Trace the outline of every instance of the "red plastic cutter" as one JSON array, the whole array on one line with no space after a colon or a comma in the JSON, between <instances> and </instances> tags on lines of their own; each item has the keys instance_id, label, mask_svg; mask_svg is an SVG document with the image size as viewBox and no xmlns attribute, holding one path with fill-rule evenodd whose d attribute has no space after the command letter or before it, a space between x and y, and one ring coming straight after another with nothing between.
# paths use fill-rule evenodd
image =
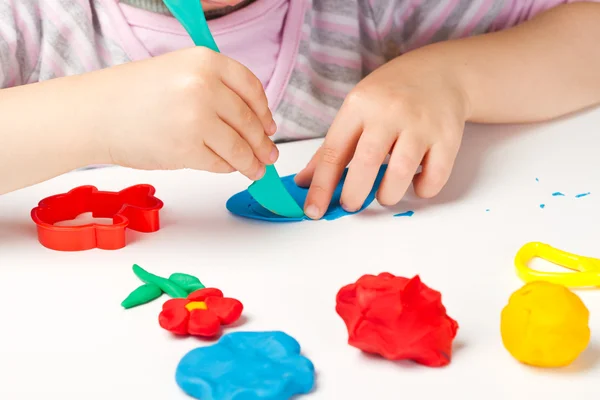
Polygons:
<instances>
[{"instance_id":1,"label":"red plastic cutter","mask_svg":"<svg viewBox=\"0 0 600 400\"><path fill-rule=\"evenodd\" d=\"M114 250L122 248L126 245L126 238L125 231L127 227L133 230L146 233L158 231L160 227L159 212L163 206L163 202L154 196L155 190L154 186L142 184L130 187L119 192L107 192L99 191L95 186L82 186L65 193L49 197L40 201L38 206L32 210L31 216L37 227L39 242L44 246L53 250L66 251L78 251L96 248L107 250ZM91 212L94 218L113 218L113 225L90 224L82 226L54 226L56 222L71 220L84 213Z\"/></svg>"}]
</instances>

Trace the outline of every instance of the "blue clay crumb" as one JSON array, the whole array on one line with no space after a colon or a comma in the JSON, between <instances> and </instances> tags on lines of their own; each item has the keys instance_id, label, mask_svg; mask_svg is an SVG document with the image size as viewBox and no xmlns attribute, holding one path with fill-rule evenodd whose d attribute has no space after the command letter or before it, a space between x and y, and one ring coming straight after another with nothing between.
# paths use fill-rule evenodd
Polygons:
<instances>
[{"instance_id":1,"label":"blue clay crumb","mask_svg":"<svg viewBox=\"0 0 600 400\"><path fill-rule=\"evenodd\" d=\"M588 192L586 193L577 194L575 197L578 198L584 197L589 195L592 193Z\"/></svg>"},{"instance_id":2,"label":"blue clay crumb","mask_svg":"<svg viewBox=\"0 0 600 400\"><path fill-rule=\"evenodd\" d=\"M484 211L489 212L490 212L490 209L487 209Z\"/></svg>"},{"instance_id":3,"label":"blue clay crumb","mask_svg":"<svg viewBox=\"0 0 600 400\"><path fill-rule=\"evenodd\" d=\"M539 179L537 178L535 178L536 182L539 182Z\"/></svg>"},{"instance_id":4,"label":"blue clay crumb","mask_svg":"<svg viewBox=\"0 0 600 400\"><path fill-rule=\"evenodd\" d=\"M552 196L556 197L559 196L566 196L561 192L555 192L551 194L553 195Z\"/></svg>"},{"instance_id":5,"label":"blue clay crumb","mask_svg":"<svg viewBox=\"0 0 600 400\"><path fill-rule=\"evenodd\" d=\"M539 208L540 207L542 209L546 208L545 207L545 204L540 204Z\"/></svg>"},{"instance_id":6,"label":"blue clay crumb","mask_svg":"<svg viewBox=\"0 0 600 400\"><path fill-rule=\"evenodd\" d=\"M407 211L407 212L396 214L395 213L394 217L412 217L414 215L414 211Z\"/></svg>"}]
</instances>

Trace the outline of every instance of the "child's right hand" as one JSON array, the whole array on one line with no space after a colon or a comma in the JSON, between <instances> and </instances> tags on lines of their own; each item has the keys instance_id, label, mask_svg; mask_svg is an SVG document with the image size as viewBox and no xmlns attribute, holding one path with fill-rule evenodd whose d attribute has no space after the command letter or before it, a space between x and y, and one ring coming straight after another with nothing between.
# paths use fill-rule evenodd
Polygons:
<instances>
[{"instance_id":1,"label":"child's right hand","mask_svg":"<svg viewBox=\"0 0 600 400\"><path fill-rule=\"evenodd\" d=\"M176 169L189 168L220 173L239 171L252 180L260 179L264 173L266 164L272 164L278 159L278 151L269 137L275 133L276 127L261 82L243 65L225 56L204 48L195 47L139 62L131 63L98 72L94 95L107 100L98 112L102 128L100 143L106 146L111 163L138 169Z\"/></svg>"}]
</instances>

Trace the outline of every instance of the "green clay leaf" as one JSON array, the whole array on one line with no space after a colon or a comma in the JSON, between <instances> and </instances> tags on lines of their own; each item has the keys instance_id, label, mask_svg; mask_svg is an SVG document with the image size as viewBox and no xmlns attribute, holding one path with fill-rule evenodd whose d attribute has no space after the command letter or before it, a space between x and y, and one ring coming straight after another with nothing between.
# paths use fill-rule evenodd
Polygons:
<instances>
[{"instance_id":1,"label":"green clay leaf","mask_svg":"<svg viewBox=\"0 0 600 400\"><path fill-rule=\"evenodd\" d=\"M188 294L194 291L205 288L205 287L199 279L194 276L182 273L173 273L169 278L170 282L171 281L188 292Z\"/></svg>"},{"instance_id":2,"label":"green clay leaf","mask_svg":"<svg viewBox=\"0 0 600 400\"><path fill-rule=\"evenodd\" d=\"M146 271L135 263L133 266L133 271L136 275L141 280L145 283L153 284L157 286L164 292L173 298L184 298L188 295L187 291L182 288L176 284L167 279L157 276Z\"/></svg>"},{"instance_id":3,"label":"green clay leaf","mask_svg":"<svg viewBox=\"0 0 600 400\"><path fill-rule=\"evenodd\" d=\"M205 287L204 285L200 283L201 284L193 284L189 286L188 286L187 290L191 293L201 289L204 289Z\"/></svg>"},{"instance_id":4,"label":"green clay leaf","mask_svg":"<svg viewBox=\"0 0 600 400\"><path fill-rule=\"evenodd\" d=\"M157 285L153 284L144 284L136 289L120 304L126 309L132 308L140 305L148 303L160 297L163 293L161 289Z\"/></svg>"}]
</instances>

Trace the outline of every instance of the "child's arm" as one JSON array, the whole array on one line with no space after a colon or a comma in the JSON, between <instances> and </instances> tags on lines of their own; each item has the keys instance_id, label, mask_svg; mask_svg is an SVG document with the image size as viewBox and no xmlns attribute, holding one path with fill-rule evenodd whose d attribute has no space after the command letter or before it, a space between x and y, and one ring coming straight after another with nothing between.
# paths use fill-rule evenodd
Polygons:
<instances>
[{"instance_id":1,"label":"child's arm","mask_svg":"<svg viewBox=\"0 0 600 400\"><path fill-rule=\"evenodd\" d=\"M69 171L89 164L110 162L107 146L103 143L98 116L96 98L90 94L95 91L93 80L89 76L54 80L48 82L1 90L0 91L0 194L43 181Z\"/></svg>"},{"instance_id":2,"label":"child's arm","mask_svg":"<svg viewBox=\"0 0 600 400\"><path fill-rule=\"evenodd\" d=\"M456 76L468 99L468 120L473 122L494 123L509 123L534 122L551 119L600 103L600 4L581 2L557 7L528 22L505 31L446 43L442 46L432 46L416 57L429 61L429 57L441 68L454 67Z\"/></svg>"},{"instance_id":3,"label":"child's arm","mask_svg":"<svg viewBox=\"0 0 600 400\"><path fill-rule=\"evenodd\" d=\"M275 162L279 153L269 137L276 129L261 82L242 65L222 55L203 48L191 48L140 62L132 63L92 73L8 89L0 89L0 195L50 178L78 167L99 163L112 163L139 169L169 169L190 168L223 173L238 170L251 179L258 179L264 174L265 165Z\"/></svg>"},{"instance_id":4,"label":"child's arm","mask_svg":"<svg viewBox=\"0 0 600 400\"><path fill-rule=\"evenodd\" d=\"M430 45L402 56L382 67L363 80L347 98L329 132L321 149L297 178L298 183L310 187L305 211L311 218L320 218L326 210L335 187L346 165L352 161L341 199L344 208L352 212L360 208L372 186L379 167L390 153L389 166L378 193L379 203L392 206L402 199L421 163L424 170L414 178L415 191L421 197L431 197L437 194L447 182L460 145L465 121L499 123L539 121L556 117L600 103L600 4L577 3L558 7L513 29L481 36Z\"/></svg>"}]
</instances>

